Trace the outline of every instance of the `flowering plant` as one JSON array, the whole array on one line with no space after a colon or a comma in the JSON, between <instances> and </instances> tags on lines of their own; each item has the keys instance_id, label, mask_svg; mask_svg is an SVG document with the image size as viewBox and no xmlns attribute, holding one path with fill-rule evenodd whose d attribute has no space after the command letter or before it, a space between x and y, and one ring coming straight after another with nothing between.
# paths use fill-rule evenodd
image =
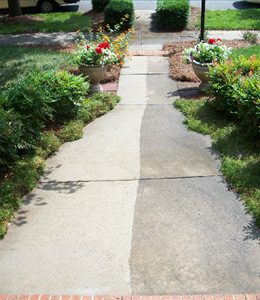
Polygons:
<instances>
[{"instance_id":1,"label":"flowering plant","mask_svg":"<svg viewBox=\"0 0 260 300\"><path fill-rule=\"evenodd\" d=\"M84 43L80 43L78 46L77 51L76 51L74 60L78 65L97 66L104 66L112 64L117 63L118 59L115 53L111 48L109 43L107 42L96 43L94 42L87 43L87 41Z\"/></svg>"},{"instance_id":2,"label":"flowering plant","mask_svg":"<svg viewBox=\"0 0 260 300\"><path fill-rule=\"evenodd\" d=\"M86 35L78 31L78 45L77 50L75 54L75 61L77 64L94 65L100 65L102 66L111 64L115 64L122 65L127 51L129 41L133 33L133 28L121 33L121 28L126 20L127 21L128 16L126 15L121 21L120 23L116 25L112 28L108 25L104 28L100 27L95 33L91 31Z\"/></svg>"},{"instance_id":3,"label":"flowering plant","mask_svg":"<svg viewBox=\"0 0 260 300\"><path fill-rule=\"evenodd\" d=\"M221 62L228 58L231 52L231 49L226 47L227 46L223 45L221 39L210 39L206 42L201 42L198 44L193 48L188 48L184 50L183 55L183 59L186 63L190 63L194 61L202 64L206 64L216 62Z\"/></svg>"}]
</instances>

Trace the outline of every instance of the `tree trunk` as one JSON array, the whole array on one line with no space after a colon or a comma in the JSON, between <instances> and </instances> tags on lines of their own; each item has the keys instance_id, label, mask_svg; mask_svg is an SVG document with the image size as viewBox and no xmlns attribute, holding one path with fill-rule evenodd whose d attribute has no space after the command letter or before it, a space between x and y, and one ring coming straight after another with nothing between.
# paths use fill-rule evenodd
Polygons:
<instances>
[{"instance_id":1,"label":"tree trunk","mask_svg":"<svg viewBox=\"0 0 260 300\"><path fill-rule=\"evenodd\" d=\"M21 16L21 9L19 0L8 0L9 16L12 17L17 16Z\"/></svg>"}]
</instances>

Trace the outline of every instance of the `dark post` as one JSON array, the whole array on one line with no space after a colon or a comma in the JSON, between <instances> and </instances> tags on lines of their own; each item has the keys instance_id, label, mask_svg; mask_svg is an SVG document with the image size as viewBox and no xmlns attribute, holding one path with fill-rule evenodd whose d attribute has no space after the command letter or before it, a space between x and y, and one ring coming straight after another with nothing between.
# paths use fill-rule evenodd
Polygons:
<instances>
[{"instance_id":1,"label":"dark post","mask_svg":"<svg viewBox=\"0 0 260 300\"><path fill-rule=\"evenodd\" d=\"M200 41L203 41L204 40L205 32L205 5L206 0L201 0L201 24L200 37Z\"/></svg>"},{"instance_id":2,"label":"dark post","mask_svg":"<svg viewBox=\"0 0 260 300\"><path fill-rule=\"evenodd\" d=\"M19 0L8 0L9 16L12 17L17 16L21 16L21 9L20 5Z\"/></svg>"}]
</instances>

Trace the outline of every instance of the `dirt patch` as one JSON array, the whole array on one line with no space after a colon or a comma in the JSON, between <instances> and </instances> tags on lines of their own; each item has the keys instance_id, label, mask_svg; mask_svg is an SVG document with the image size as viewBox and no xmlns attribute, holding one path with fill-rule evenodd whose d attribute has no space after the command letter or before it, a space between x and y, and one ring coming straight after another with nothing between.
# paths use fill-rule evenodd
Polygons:
<instances>
[{"instance_id":1,"label":"dirt patch","mask_svg":"<svg viewBox=\"0 0 260 300\"><path fill-rule=\"evenodd\" d=\"M6 16L0 17L0 24L4 25L11 24L21 24L30 25L31 23L40 22L44 21L44 19L38 16L28 15L21 15L23 16L12 17Z\"/></svg>"},{"instance_id":2,"label":"dirt patch","mask_svg":"<svg viewBox=\"0 0 260 300\"><path fill-rule=\"evenodd\" d=\"M59 51L68 53L72 53L76 48L76 45L74 44L69 44L67 45L21 45L21 47L28 48L32 48L44 50L48 50Z\"/></svg>"},{"instance_id":3,"label":"dirt patch","mask_svg":"<svg viewBox=\"0 0 260 300\"><path fill-rule=\"evenodd\" d=\"M168 51L170 55L170 75L174 80L182 82L187 82L179 85L183 88L188 87L192 87L191 83L193 83L194 87L198 86L200 82L194 73L191 64L185 64L182 60L182 53L185 48L194 47L198 41L185 41L187 42L166 43L163 48L164 51ZM226 40L222 43L228 47L237 48L247 47L251 45L249 42L242 40Z\"/></svg>"}]
</instances>

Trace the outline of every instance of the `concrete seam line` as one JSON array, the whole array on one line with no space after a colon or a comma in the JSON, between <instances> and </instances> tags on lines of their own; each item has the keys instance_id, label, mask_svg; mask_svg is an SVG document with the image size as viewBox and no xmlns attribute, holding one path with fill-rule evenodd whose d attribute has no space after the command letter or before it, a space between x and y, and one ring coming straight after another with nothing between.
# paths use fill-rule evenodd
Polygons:
<instances>
[{"instance_id":1,"label":"concrete seam line","mask_svg":"<svg viewBox=\"0 0 260 300\"><path fill-rule=\"evenodd\" d=\"M129 73L125 74L123 73L119 75L122 76L128 76L132 75L130 76L135 75L133 76L140 75L144 75L142 76L147 75L169 75L169 73L167 72L153 72L149 73Z\"/></svg>"},{"instance_id":2,"label":"concrete seam line","mask_svg":"<svg viewBox=\"0 0 260 300\"><path fill-rule=\"evenodd\" d=\"M215 174L211 175L207 175L189 176L182 176L162 177L152 177L140 178L118 179L111 179L91 180L82 180L62 181L45 181L40 180L39 183L51 184L52 183L89 183L94 182L92 183L98 182L96 183L103 182L124 182L140 181L167 180L187 179L200 178L205 178L222 177L222 175L220 174Z\"/></svg>"}]
</instances>

